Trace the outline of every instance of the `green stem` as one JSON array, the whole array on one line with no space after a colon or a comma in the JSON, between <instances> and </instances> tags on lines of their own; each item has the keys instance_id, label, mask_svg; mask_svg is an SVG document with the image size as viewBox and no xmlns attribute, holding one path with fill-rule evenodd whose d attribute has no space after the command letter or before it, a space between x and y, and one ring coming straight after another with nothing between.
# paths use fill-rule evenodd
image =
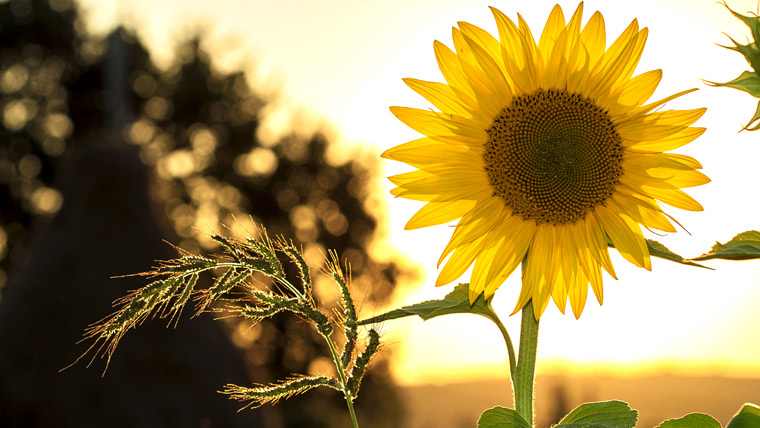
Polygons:
<instances>
[{"instance_id":1,"label":"green stem","mask_svg":"<svg viewBox=\"0 0 760 428\"><path fill-rule=\"evenodd\" d=\"M328 344L331 353L338 372L339 377L343 388L344 395L353 424L354 428L359 428L353 404L353 397L348 386L346 376L337 351L333 342L329 337L323 336Z\"/></svg>"},{"instance_id":2,"label":"green stem","mask_svg":"<svg viewBox=\"0 0 760 428\"><path fill-rule=\"evenodd\" d=\"M516 367L516 359L513 344L507 330L504 325L498 317L492 309L492 311L494 316L488 316L497 326L502 335L504 340L507 347L508 355L509 359L510 377L514 383L514 379Z\"/></svg>"},{"instance_id":3,"label":"green stem","mask_svg":"<svg viewBox=\"0 0 760 428\"><path fill-rule=\"evenodd\" d=\"M535 318L532 301L529 301L523 309L522 314L519 353L516 369L513 381L516 411L520 415L533 427L533 393L538 332L539 322Z\"/></svg>"}]
</instances>

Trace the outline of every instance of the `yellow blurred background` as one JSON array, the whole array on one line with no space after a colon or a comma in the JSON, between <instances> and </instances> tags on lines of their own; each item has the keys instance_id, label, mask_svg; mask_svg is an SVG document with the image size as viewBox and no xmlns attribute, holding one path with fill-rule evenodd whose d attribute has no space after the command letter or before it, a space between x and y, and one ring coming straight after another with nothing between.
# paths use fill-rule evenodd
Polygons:
<instances>
[{"instance_id":1,"label":"yellow blurred background","mask_svg":"<svg viewBox=\"0 0 760 428\"><path fill-rule=\"evenodd\" d=\"M402 83L403 76L442 81L433 53L433 39L451 45L451 26L464 20L496 33L489 4L514 18L519 11L537 35L555 2L392 0L372 2L337 0L309 1L179 0L80 0L89 30L104 35L121 22L133 27L159 61L168 60L177 42L189 32L203 27L205 48L220 69L245 68L254 87L269 88L277 103L269 107L258 137L270 142L294 128L306 134L318 129L341 143L330 153L337 158L376 153L418 137L389 113L389 105L424 107L429 106ZM760 262L708 262L714 271L693 268L655 259L651 273L634 267L613 255L619 281L606 277L604 307L590 301L579 321L550 307L541 322L538 373L644 375L661 372L760 378L760 310ZM760 228L756 162L760 154L760 133L738 132L754 112L757 101L743 92L706 87L701 79L723 82L733 79L748 67L741 56L715 45L731 43L725 33L744 43L750 31L714 0L630 0L626 2L585 1L585 19L598 9L606 17L608 44L635 18L651 32L637 73L661 67L665 75L654 97L658 99L694 86L701 89L669 104L669 108L709 107L698 125L708 129L700 139L677 152L696 156L713 182L689 192L706 207L702 213L670 212L689 231L667 236L651 236L685 257L695 257L740 232ZM496 328L486 320L470 316L451 316L424 322L416 318L385 323L383 329L387 344L394 350L394 376L403 385L507 378L505 347ZM435 289L436 261L452 231L449 225L407 232L402 227L421 204L390 197L384 176L405 171L404 166L385 161L382 175L375 178L374 200L385 236L372 250L376 254L393 254L397 249L424 272L417 283L400 284L390 308L444 296L452 286ZM519 330L519 317L509 317L519 290L519 275L513 275L497 293L494 303L516 342ZM741 13L758 10L756 1L734 0L728 5ZM578 6L575 1L559 1L567 16ZM387 308L364 308L364 315L371 315Z\"/></svg>"}]
</instances>

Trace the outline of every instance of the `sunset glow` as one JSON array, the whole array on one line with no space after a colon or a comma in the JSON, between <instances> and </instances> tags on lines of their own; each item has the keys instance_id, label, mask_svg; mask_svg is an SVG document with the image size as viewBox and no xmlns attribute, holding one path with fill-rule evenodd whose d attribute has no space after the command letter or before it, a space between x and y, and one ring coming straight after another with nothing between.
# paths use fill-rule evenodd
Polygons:
<instances>
[{"instance_id":1,"label":"sunset glow","mask_svg":"<svg viewBox=\"0 0 760 428\"><path fill-rule=\"evenodd\" d=\"M339 143L332 153L336 161L353 156L378 157L383 150L420 136L397 120L387 109L393 105L424 107L428 105L401 82L403 76L441 82L433 52L434 39L451 47L451 26L464 20L496 34L489 4L513 18L519 11L537 35L555 2L420 1L353 2L337 0L319 2L219 0L215 1L81 0L89 30L103 34L121 23L134 28L161 64L168 61L176 44L200 27L209 36L205 47L220 69L245 68L254 87L277 99L259 131L265 142L292 130L308 133L320 129ZM652 273L631 265L611 253L620 281L606 275L603 307L590 298L579 321L550 305L541 320L539 371L612 372L629 375L661 371L760 377L760 344L755 335L760 323L760 262L708 262L714 270L690 268L654 258ZM650 34L636 74L661 67L664 76L653 100L693 87L700 89L671 103L665 108L709 108L697 125L708 129L696 142L676 151L699 159L712 182L688 192L705 206L704 212L671 211L688 232L664 236L647 235L687 258L707 252L716 241L725 242L739 232L760 228L756 159L760 159L760 133L738 132L755 111L757 100L742 92L705 86L701 79L723 82L733 79L748 67L740 55L715 45L731 43L724 33L743 43L750 31L714 0L631 0L622 8L617 3L593 0L585 1L586 19L597 9L605 15L609 43L635 18ZM507 377L506 352L497 329L485 319L462 315L422 322L419 318L388 322L381 327L394 361L395 376L401 384ZM404 225L422 203L392 198L386 176L410 170L398 162L382 161L372 196L384 238L372 248L378 257L404 257L424 273L417 283L399 284L389 309L445 295L452 287L433 288L438 258L453 229L445 225L405 232ZM519 317L509 317L520 290L519 273L514 273L496 293L494 305L516 342L519 331ZM267 149L258 149L238 172L253 174L273 161ZM728 5L740 13L757 10L757 1L733 0ZM182 173L182 158L166 166L171 174ZM55 202L53 196L40 196L40 210ZM578 2L559 1L566 11L574 10ZM367 317L386 308L364 308Z\"/></svg>"}]
</instances>

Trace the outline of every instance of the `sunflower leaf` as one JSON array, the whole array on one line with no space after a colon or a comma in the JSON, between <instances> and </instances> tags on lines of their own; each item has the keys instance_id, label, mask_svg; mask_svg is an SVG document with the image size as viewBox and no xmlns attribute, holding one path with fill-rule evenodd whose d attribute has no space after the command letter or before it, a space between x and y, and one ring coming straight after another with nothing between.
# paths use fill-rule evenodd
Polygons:
<instances>
[{"instance_id":1,"label":"sunflower leaf","mask_svg":"<svg viewBox=\"0 0 760 428\"><path fill-rule=\"evenodd\" d=\"M747 403L742 408L729 422L726 428L753 428L760 427L760 407L754 404Z\"/></svg>"},{"instance_id":2,"label":"sunflower leaf","mask_svg":"<svg viewBox=\"0 0 760 428\"><path fill-rule=\"evenodd\" d=\"M607 401L603 402L585 403L576 408L563 418L555 428L633 428L636 424L638 415L636 411L631 409L627 403L620 401Z\"/></svg>"},{"instance_id":3,"label":"sunflower leaf","mask_svg":"<svg viewBox=\"0 0 760 428\"><path fill-rule=\"evenodd\" d=\"M530 424L515 411L512 409L501 407L495 407L485 411L481 414L477 424L477 428L530 428Z\"/></svg>"},{"instance_id":4,"label":"sunflower leaf","mask_svg":"<svg viewBox=\"0 0 760 428\"><path fill-rule=\"evenodd\" d=\"M735 236L729 241L724 244L717 242L708 253L692 259L699 261L712 259L743 260L756 259L760 258L760 232L756 231L745 231Z\"/></svg>"},{"instance_id":5,"label":"sunflower leaf","mask_svg":"<svg viewBox=\"0 0 760 428\"><path fill-rule=\"evenodd\" d=\"M469 300L468 283L460 283L453 291L446 295L443 299L431 300L407 306L397 309L366 319L359 321L357 325L364 325L378 323L390 320L416 315L425 320L433 318L441 315L463 313L471 313L485 316L492 319L497 318L495 314L490 308L488 302L481 293L471 306Z\"/></svg>"},{"instance_id":6,"label":"sunflower leaf","mask_svg":"<svg viewBox=\"0 0 760 428\"><path fill-rule=\"evenodd\" d=\"M656 257L675 262L681 264L713 270L714 269L692 262L697 259L686 259L670 250L662 244L655 240L647 239L646 242L648 250L650 255ZM608 237L607 243L610 248L616 248Z\"/></svg>"},{"instance_id":7,"label":"sunflower leaf","mask_svg":"<svg viewBox=\"0 0 760 428\"><path fill-rule=\"evenodd\" d=\"M686 265L708 269L712 270L712 268L707 267L689 260L685 259L681 256L671 251L665 246L657 241L649 239L647 239L647 246L649 250L651 256L657 257L678 263Z\"/></svg>"},{"instance_id":8,"label":"sunflower leaf","mask_svg":"<svg viewBox=\"0 0 760 428\"><path fill-rule=\"evenodd\" d=\"M673 419L665 421L656 428L721 428L720 423L712 417L708 415L700 413L692 413L677 419Z\"/></svg>"}]
</instances>

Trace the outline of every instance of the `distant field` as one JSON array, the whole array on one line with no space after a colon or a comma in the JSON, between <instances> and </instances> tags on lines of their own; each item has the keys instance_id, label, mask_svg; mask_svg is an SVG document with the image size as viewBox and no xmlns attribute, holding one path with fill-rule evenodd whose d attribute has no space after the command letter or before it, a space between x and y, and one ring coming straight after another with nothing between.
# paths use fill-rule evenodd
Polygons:
<instances>
[{"instance_id":1,"label":"distant field","mask_svg":"<svg viewBox=\"0 0 760 428\"><path fill-rule=\"evenodd\" d=\"M536 406L537 427L542 428L557 422L560 417L579 404L588 401L622 400L628 402L632 408L639 411L638 428L654 428L664 420L695 412L709 413L724 425L745 401L760 404L760 379L746 379L722 377L697 377L666 375L639 377L585 376L581 377L553 375L544 375L537 378L536 392L538 399ZM485 409L498 405L511 406L511 391L505 382L495 381L415 386L402 388L406 398L408 419L405 428L474 428L479 414Z\"/></svg>"}]
</instances>

